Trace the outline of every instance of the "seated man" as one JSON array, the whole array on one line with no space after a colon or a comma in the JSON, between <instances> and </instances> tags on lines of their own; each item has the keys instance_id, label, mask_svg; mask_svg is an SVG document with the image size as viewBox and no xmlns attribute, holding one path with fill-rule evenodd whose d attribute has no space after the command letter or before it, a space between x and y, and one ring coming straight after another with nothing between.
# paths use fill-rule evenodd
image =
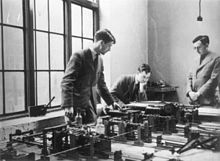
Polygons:
<instances>
[{"instance_id":1,"label":"seated man","mask_svg":"<svg viewBox=\"0 0 220 161\"><path fill-rule=\"evenodd\" d=\"M109 92L112 94L114 101L118 103L121 107L125 104L127 104L133 101L145 101L147 100L146 89L147 83L149 79L151 74L151 70L149 65L147 64L143 64L138 68L138 72L137 74L129 75L124 75L117 80L112 87L111 91Z\"/></svg>"}]
</instances>

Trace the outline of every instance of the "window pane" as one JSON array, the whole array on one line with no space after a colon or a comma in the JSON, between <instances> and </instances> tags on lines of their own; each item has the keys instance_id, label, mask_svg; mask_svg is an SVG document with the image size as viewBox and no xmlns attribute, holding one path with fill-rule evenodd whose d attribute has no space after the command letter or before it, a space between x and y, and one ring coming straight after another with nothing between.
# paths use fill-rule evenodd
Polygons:
<instances>
[{"instance_id":1,"label":"window pane","mask_svg":"<svg viewBox=\"0 0 220 161\"><path fill-rule=\"evenodd\" d=\"M47 2L49 1L45 0L35 0L36 6L36 29L38 29L48 31L48 4Z\"/></svg>"},{"instance_id":2,"label":"window pane","mask_svg":"<svg viewBox=\"0 0 220 161\"><path fill-rule=\"evenodd\" d=\"M16 70L23 70L24 68L24 49L23 35L23 31L20 29L9 27L5 27L3 28L4 40L4 63L5 69Z\"/></svg>"},{"instance_id":3,"label":"window pane","mask_svg":"<svg viewBox=\"0 0 220 161\"><path fill-rule=\"evenodd\" d=\"M3 10L3 23L19 26L23 26L23 21L22 4L22 0L2 0Z\"/></svg>"},{"instance_id":4,"label":"window pane","mask_svg":"<svg viewBox=\"0 0 220 161\"><path fill-rule=\"evenodd\" d=\"M45 104L47 104L49 101L49 73L47 72L37 72L37 93L38 93L37 97L38 101L38 105Z\"/></svg>"},{"instance_id":5,"label":"window pane","mask_svg":"<svg viewBox=\"0 0 220 161\"><path fill-rule=\"evenodd\" d=\"M1 8L1 2L0 4L0 24L2 22L1 18L1 14L2 10L1 11L2 6Z\"/></svg>"},{"instance_id":6,"label":"window pane","mask_svg":"<svg viewBox=\"0 0 220 161\"><path fill-rule=\"evenodd\" d=\"M93 41L94 40L83 39L83 48L87 48L92 45Z\"/></svg>"},{"instance_id":7,"label":"window pane","mask_svg":"<svg viewBox=\"0 0 220 161\"><path fill-rule=\"evenodd\" d=\"M61 33L65 32L63 30L64 21L63 20L63 0L52 0L48 1L50 2L50 31L55 32Z\"/></svg>"},{"instance_id":8,"label":"window pane","mask_svg":"<svg viewBox=\"0 0 220 161\"><path fill-rule=\"evenodd\" d=\"M72 19L72 35L77 36L81 36L81 20L82 22L81 17L82 17L81 14L81 7L77 5L73 4L71 4L71 9L72 15L71 13Z\"/></svg>"},{"instance_id":9,"label":"window pane","mask_svg":"<svg viewBox=\"0 0 220 161\"><path fill-rule=\"evenodd\" d=\"M50 39L51 37L50 42L50 53L51 51L50 55L51 65L51 69L58 69L63 70L64 68L64 47L63 36L52 34L51 33Z\"/></svg>"},{"instance_id":10,"label":"window pane","mask_svg":"<svg viewBox=\"0 0 220 161\"><path fill-rule=\"evenodd\" d=\"M0 72L0 114L3 114L3 89L2 86L3 88L2 82L3 84L2 77L2 72Z\"/></svg>"},{"instance_id":11,"label":"window pane","mask_svg":"<svg viewBox=\"0 0 220 161\"><path fill-rule=\"evenodd\" d=\"M55 98L52 102L51 105L53 106L62 104L61 103L61 90L60 86L62 78L64 74L63 72L51 72L51 97L55 96Z\"/></svg>"},{"instance_id":12,"label":"window pane","mask_svg":"<svg viewBox=\"0 0 220 161\"><path fill-rule=\"evenodd\" d=\"M5 88L6 94L5 92L6 109L6 113L16 112L20 111L24 111L25 109L25 97L24 80L24 73L20 72L6 72L5 75Z\"/></svg>"},{"instance_id":13,"label":"window pane","mask_svg":"<svg viewBox=\"0 0 220 161\"><path fill-rule=\"evenodd\" d=\"M72 52L74 52L82 49L82 43L80 38L72 38Z\"/></svg>"},{"instance_id":14,"label":"window pane","mask_svg":"<svg viewBox=\"0 0 220 161\"><path fill-rule=\"evenodd\" d=\"M37 64L37 69L39 70L43 70L41 69L47 70L49 69L48 62L48 34L46 33L40 32L36 32L36 48Z\"/></svg>"},{"instance_id":15,"label":"window pane","mask_svg":"<svg viewBox=\"0 0 220 161\"><path fill-rule=\"evenodd\" d=\"M1 28L0 29L0 71L2 68L2 41ZM0 27L1 27L1 26L0 25Z\"/></svg>"},{"instance_id":16,"label":"window pane","mask_svg":"<svg viewBox=\"0 0 220 161\"><path fill-rule=\"evenodd\" d=\"M93 38L93 11L91 9L83 8L83 37L92 38Z\"/></svg>"},{"instance_id":17,"label":"window pane","mask_svg":"<svg viewBox=\"0 0 220 161\"><path fill-rule=\"evenodd\" d=\"M36 52L36 32L33 32L33 37L34 51L33 50L34 57L34 69L37 69L36 62L37 64L36 59L37 61Z\"/></svg>"}]
</instances>

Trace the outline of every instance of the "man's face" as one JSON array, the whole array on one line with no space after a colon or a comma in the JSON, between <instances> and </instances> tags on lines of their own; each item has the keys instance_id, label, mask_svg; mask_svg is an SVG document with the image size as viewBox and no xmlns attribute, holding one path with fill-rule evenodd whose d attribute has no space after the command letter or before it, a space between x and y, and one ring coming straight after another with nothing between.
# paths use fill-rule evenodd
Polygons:
<instances>
[{"instance_id":1,"label":"man's face","mask_svg":"<svg viewBox=\"0 0 220 161\"><path fill-rule=\"evenodd\" d=\"M138 76L138 81L141 83L147 83L151 75L150 71L149 73L147 73L144 71L143 71L139 73Z\"/></svg>"},{"instance_id":2,"label":"man's face","mask_svg":"<svg viewBox=\"0 0 220 161\"><path fill-rule=\"evenodd\" d=\"M99 52L103 55L109 51L110 51L113 44L113 42L106 43L105 44L103 40L100 45L100 50L99 48L100 51Z\"/></svg>"},{"instance_id":3,"label":"man's face","mask_svg":"<svg viewBox=\"0 0 220 161\"><path fill-rule=\"evenodd\" d=\"M207 45L205 45L200 41L195 42L193 45L194 49L194 51L195 49L198 54L202 55L206 53L207 53Z\"/></svg>"}]
</instances>

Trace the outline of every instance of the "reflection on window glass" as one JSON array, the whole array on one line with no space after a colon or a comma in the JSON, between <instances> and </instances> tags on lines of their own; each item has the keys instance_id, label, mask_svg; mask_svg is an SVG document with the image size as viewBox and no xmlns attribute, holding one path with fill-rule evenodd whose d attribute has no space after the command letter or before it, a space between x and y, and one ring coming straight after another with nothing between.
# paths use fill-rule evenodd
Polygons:
<instances>
[{"instance_id":1,"label":"reflection on window glass","mask_svg":"<svg viewBox=\"0 0 220 161\"><path fill-rule=\"evenodd\" d=\"M45 30L43 31L48 31L48 4L47 2L49 1L45 0L35 0L36 6L36 29Z\"/></svg>"},{"instance_id":2,"label":"reflection on window glass","mask_svg":"<svg viewBox=\"0 0 220 161\"><path fill-rule=\"evenodd\" d=\"M38 103L37 101L38 105L44 104L47 104L49 101L49 73L47 72L37 72L37 91L38 95L37 93Z\"/></svg>"},{"instance_id":3,"label":"reflection on window glass","mask_svg":"<svg viewBox=\"0 0 220 161\"><path fill-rule=\"evenodd\" d=\"M81 21L82 23L81 16L82 18L81 13L81 7L77 5L73 4L71 4L71 8L72 22L72 35L77 36L81 36Z\"/></svg>"},{"instance_id":4,"label":"reflection on window glass","mask_svg":"<svg viewBox=\"0 0 220 161\"><path fill-rule=\"evenodd\" d=\"M48 1L50 2L50 27L50 31L54 32L63 33L63 23L64 25L63 20L63 0L52 0Z\"/></svg>"},{"instance_id":5,"label":"reflection on window glass","mask_svg":"<svg viewBox=\"0 0 220 161\"><path fill-rule=\"evenodd\" d=\"M22 0L2 0L3 16L3 23L10 24L10 25L23 26L23 22L22 5Z\"/></svg>"},{"instance_id":6,"label":"reflection on window glass","mask_svg":"<svg viewBox=\"0 0 220 161\"><path fill-rule=\"evenodd\" d=\"M93 42L93 40L91 40L83 39L83 48L87 48L91 46Z\"/></svg>"},{"instance_id":7,"label":"reflection on window glass","mask_svg":"<svg viewBox=\"0 0 220 161\"><path fill-rule=\"evenodd\" d=\"M3 114L3 93L2 80L2 72L0 72L0 114Z\"/></svg>"},{"instance_id":8,"label":"reflection on window glass","mask_svg":"<svg viewBox=\"0 0 220 161\"><path fill-rule=\"evenodd\" d=\"M83 37L92 38L93 38L93 11L91 9L83 8Z\"/></svg>"},{"instance_id":9,"label":"reflection on window glass","mask_svg":"<svg viewBox=\"0 0 220 161\"><path fill-rule=\"evenodd\" d=\"M23 42L24 44L23 37L23 31L20 29L9 27L3 27L4 43L4 65L5 69L10 70L23 70L24 68L24 53Z\"/></svg>"},{"instance_id":10,"label":"reflection on window glass","mask_svg":"<svg viewBox=\"0 0 220 161\"><path fill-rule=\"evenodd\" d=\"M60 105L61 101L61 90L60 85L62 78L64 74L63 72L51 72L51 97L55 96L55 98L51 104L52 106L59 105Z\"/></svg>"},{"instance_id":11,"label":"reflection on window glass","mask_svg":"<svg viewBox=\"0 0 220 161\"><path fill-rule=\"evenodd\" d=\"M82 49L82 43L80 38L72 38L72 52L74 52Z\"/></svg>"},{"instance_id":12,"label":"reflection on window glass","mask_svg":"<svg viewBox=\"0 0 220 161\"><path fill-rule=\"evenodd\" d=\"M52 34L50 36L50 55L51 65L51 69L55 69L64 70L64 49L63 36Z\"/></svg>"},{"instance_id":13,"label":"reflection on window glass","mask_svg":"<svg viewBox=\"0 0 220 161\"><path fill-rule=\"evenodd\" d=\"M37 70L47 70L49 69L48 62L48 34L46 33L40 32L36 32L36 48L37 64Z\"/></svg>"},{"instance_id":14,"label":"reflection on window glass","mask_svg":"<svg viewBox=\"0 0 220 161\"><path fill-rule=\"evenodd\" d=\"M25 92L24 85L24 73L22 72L6 72L5 75L5 91L7 91L5 95L5 103L6 113L17 112L26 110L25 109L25 101L24 90Z\"/></svg>"}]
</instances>

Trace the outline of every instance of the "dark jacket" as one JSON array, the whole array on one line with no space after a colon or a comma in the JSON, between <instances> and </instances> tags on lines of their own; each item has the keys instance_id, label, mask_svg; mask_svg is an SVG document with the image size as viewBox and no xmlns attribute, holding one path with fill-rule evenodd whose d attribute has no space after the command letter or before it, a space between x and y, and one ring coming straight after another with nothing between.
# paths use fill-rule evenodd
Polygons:
<instances>
[{"instance_id":1,"label":"dark jacket","mask_svg":"<svg viewBox=\"0 0 220 161\"><path fill-rule=\"evenodd\" d=\"M121 101L125 104L127 104L133 101L146 101L147 99L147 97L146 92L142 93L138 93L137 97L133 97L133 96L135 89L135 75L123 75L125 76L121 76L112 87L110 91L113 97L115 102L117 102Z\"/></svg>"},{"instance_id":2,"label":"dark jacket","mask_svg":"<svg viewBox=\"0 0 220 161\"><path fill-rule=\"evenodd\" d=\"M103 70L104 70L103 65L103 61L101 57L102 56L98 56L98 62L96 70L93 62L92 53L90 49L86 49L81 51L80 51L73 54L70 59L66 68L66 70L63 79L61 83L62 94L61 99L62 101L61 106L62 108L69 107L73 106L74 108L77 107L82 107L93 106L94 110L96 110L96 102L97 104L96 96L97 91L109 106L111 104L113 103L113 99L110 94L105 82Z\"/></svg>"},{"instance_id":3,"label":"dark jacket","mask_svg":"<svg viewBox=\"0 0 220 161\"><path fill-rule=\"evenodd\" d=\"M220 79L220 56L213 53L209 52L205 57L201 63L200 65L200 60L196 60L194 64L194 66L191 71L190 74L192 78L192 82L190 84L190 80L187 84L187 94L189 91L193 91L195 92L199 91L199 92L201 95L198 100L198 103L201 105L213 105L215 102L215 97L216 87L218 86Z\"/></svg>"}]
</instances>

